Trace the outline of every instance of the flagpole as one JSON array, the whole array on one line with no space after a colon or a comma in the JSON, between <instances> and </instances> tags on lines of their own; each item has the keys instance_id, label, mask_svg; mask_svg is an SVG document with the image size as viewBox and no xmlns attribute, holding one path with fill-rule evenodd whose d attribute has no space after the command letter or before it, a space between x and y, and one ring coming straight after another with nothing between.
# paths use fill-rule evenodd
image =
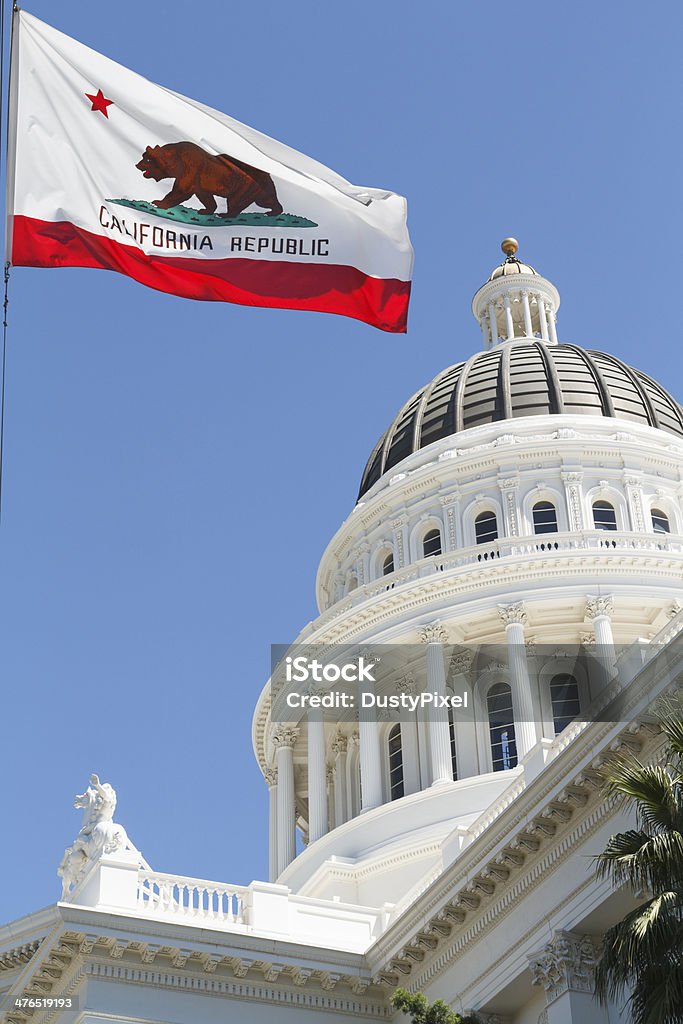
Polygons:
<instances>
[{"instance_id":1,"label":"flagpole","mask_svg":"<svg viewBox=\"0 0 683 1024\"><path fill-rule=\"evenodd\" d=\"M2 335L2 349L0 395L0 523L2 522L4 470L5 424L6 369L7 363L7 339L10 263L7 257L4 266L4 285ZM5 0L0 0L0 89L5 90L4 65L5 41ZM9 83L7 89L7 117L3 125L2 118L5 111L4 92L0 97L0 139L9 122ZM12 34L14 19L14 12L19 9L15 0L10 16L11 20L10 35L10 57L11 55ZM7 176L8 162L8 152L5 146L5 172ZM7 225L7 209L4 216Z\"/></svg>"}]
</instances>

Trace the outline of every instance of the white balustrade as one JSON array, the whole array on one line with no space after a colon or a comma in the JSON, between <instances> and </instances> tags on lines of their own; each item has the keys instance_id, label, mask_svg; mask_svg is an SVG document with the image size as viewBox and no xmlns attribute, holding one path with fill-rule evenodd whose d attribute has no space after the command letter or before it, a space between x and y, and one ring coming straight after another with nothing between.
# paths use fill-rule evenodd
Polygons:
<instances>
[{"instance_id":1,"label":"white balustrade","mask_svg":"<svg viewBox=\"0 0 683 1024\"><path fill-rule=\"evenodd\" d=\"M245 924L244 899L248 888L221 884L214 882L144 871L139 871L137 904L139 909L154 916L169 916L231 924Z\"/></svg>"},{"instance_id":2,"label":"white balustrade","mask_svg":"<svg viewBox=\"0 0 683 1024\"><path fill-rule=\"evenodd\" d=\"M492 562L504 558L544 553L551 557L562 552L591 551L637 551L645 554L651 552L683 554L683 544L679 538L664 534L649 534L619 531L586 530L511 538L500 538L487 544L475 545L422 559L405 568L358 588L328 609L316 622L316 627L326 624L367 600L419 579L478 563Z\"/></svg>"}]
</instances>

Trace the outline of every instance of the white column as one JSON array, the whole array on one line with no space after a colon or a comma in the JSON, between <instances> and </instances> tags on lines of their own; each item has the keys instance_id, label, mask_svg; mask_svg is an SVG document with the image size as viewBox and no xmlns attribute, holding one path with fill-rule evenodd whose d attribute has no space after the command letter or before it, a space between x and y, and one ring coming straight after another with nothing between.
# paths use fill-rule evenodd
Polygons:
<instances>
[{"instance_id":1,"label":"white column","mask_svg":"<svg viewBox=\"0 0 683 1024\"><path fill-rule=\"evenodd\" d=\"M404 794L409 795L420 790L420 780L419 751L416 712L405 711L402 717L401 726L401 736L403 760ZM414 695L416 691L416 684L412 675L408 674L397 680L396 685L397 692L409 695Z\"/></svg>"},{"instance_id":2,"label":"white column","mask_svg":"<svg viewBox=\"0 0 683 1024\"><path fill-rule=\"evenodd\" d=\"M494 345L498 340L498 335L496 311L494 302L490 302L488 306L489 319L491 330L491 344Z\"/></svg>"},{"instance_id":3,"label":"white column","mask_svg":"<svg viewBox=\"0 0 683 1024\"><path fill-rule=\"evenodd\" d=\"M477 749L476 727L472 703L467 710L463 709L456 710L454 714L454 726L458 779L462 779L477 776L479 772ZM470 684L469 674L473 657L472 651L463 650L454 654L451 660L451 670L453 681L453 688L456 695L469 691L470 702L472 702L473 688Z\"/></svg>"},{"instance_id":4,"label":"white column","mask_svg":"<svg viewBox=\"0 0 683 1024\"><path fill-rule=\"evenodd\" d=\"M514 340L514 326L511 308L510 297L507 292L504 296L504 304L507 334L508 340Z\"/></svg>"},{"instance_id":5,"label":"white column","mask_svg":"<svg viewBox=\"0 0 683 1024\"><path fill-rule=\"evenodd\" d=\"M296 835L293 749L299 732L297 728L285 725L279 725L273 735L273 743L277 752L277 771L278 775L277 796L277 845L278 849L277 872L278 877L292 861L296 854Z\"/></svg>"},{"instance_id":6,"label":"white column","mask_svg":"<svg viewBox=\"0 0 683 1024\"><path fill-rule=\"evenodd\" d=\"M328 812L328 831L334 829L335 825L335 784L334 767L326 763L327 802Z\"/></svg>"},{"instance_id":7,"label":"white column","mask_svg":"<svg viewBox=\"0 0 683 1024\"><path fill-rule=\"evenodd\" d=\"M278 869L277 828L277 769L273 767L266 770L265 777L268 786L269 800L269 881L274 882L277 876Z\"/></svg>"},{"instance_id":8,"label":"white column","mask_svg":"<svg viewBox=\"0 0 683 1024\"><path fill-rule=\"evenodd\" d=\"M523 313L524 317L525 331L527 337L532 338L533 336L533 331L530 307L529 302L529 294L527 290L523 290L522 295Z\"/></svg>"},{"instance_id":9,"label":"white column","mask_svg":"<svg viewBox=\"0 0 683 1024\"><path fill-rule=\"evenodd\" d=\"M605 674L604 684L608 682L614 675L616 658L611 620L613 612L613 598L609 596L587 597L585 617L592 622L595 636L596 652Z\"/></svg>"},{"instance_id":10,"label":"white column","mask_svg":"<svg viewBox=\"0 0 683 1024\"><path fill-rule=\"evenodd\" d=\"M328 812L327 808L325 740L323 713L321 709L310 709L308 716L308 779L309 820L309 843L314 842L327 833Z\"/></svg>"},{"instance_id":11,"label":"white column","mask_svg":"<svg viewBox=\"0 0 683 1024\"><path fill-rule=\"evenodd\" d=\"M557 344L558 340L556 330L556 320L554 307L551 303L548 308L548 317L550 340L553 344Z\"/></svg>"},{"instance_id":12,"label":"white column","mask_svg":"<svg viewBox=\"0 0 683 1024\"><path fill-rule=\"evenodd\" d=\"M531 687L526 654L524 628L527 621L527 615L522 601L508 606L499 606L499 611L506 633L513 702L515 709L515 735L518 757L520 761L536 744L537 740Z\"/></svg>"},{"instance_id":13,"label":"white column","mask_svg":"<svg viewBox=\"0 0 683 1024\"><path fill-rule=\"evenodd\" d=\"M392 521L392 527L394 558L395 569L403 568L410 560L410 556L408 550L408 542L407 531L408 515L402 514Z\"/></svg>"},{"instance_id":14,"label":"white column","mask_svg":"<svg viewBox=\"0 0 683 1024\"><path fill-rule=\"evenodd\" d=\"M480 321L480 325L484 344L484 348L487 349L490 347L489 332L486 316L485 314L482 314Z\"/></svg>"},{"instance_id":15,"label":"white column","mask_svg":"<svg viewBox=\"0 0 683 1024\"><path fill-rule=\"evenodd\" d=\"M374 707L362 709L359 713L360 770L361 782L361 813L381 805L383 801L382 788L381 756L379 728Z\"/></svg>"},{"instance_id":16,"label":"white column","mask_svg":"<svg viewBox=\"0 0 683 1024\"><path fill-rule=\"evenodd\" d=\"M540 294L537 298L537 302L542 340L548 341L549 339L546 315L545 303Z\"/></svg>"},{"instance_id":17,"label":"white column","mask_svg":"<svg viewBox=\"0 0 683 1024\"><path fill-rule=\"evenodd\" d=\"M335 780L334 788L335 792L334 818L336 827L344 823L347 819L347 787L346 783L347 765L347 737L341 733L337 733L332 741L332 750L335 756L334 766Z\"/></svg>"},{"instance_id":18,"label":"white column","mask_svg":"<svg viewBox=\"0 0 683 1024\"><path fill-rule=\"evenodd\" d=\"M584 527L583 506L581 488L583 477L582 471L563 471L561 475L565 489L568 519L570 531L581 531Z\"/></svg>"},{"instance_id":19,"label":"white column","mask_svg":"<svg viewBox=\"0 0 683 1024\"><path fill-rule=\"evenodd\" d=\"M429 712L429 727L432 785L453 781L449 726L447 709L432 707ZM433 692L438 696L445 696L446 686L443 645L449 640L446 629L438 623L425 626L419 633L420 641L426 645L427 677L427 692Z\"/></svg>"}]
</instances>

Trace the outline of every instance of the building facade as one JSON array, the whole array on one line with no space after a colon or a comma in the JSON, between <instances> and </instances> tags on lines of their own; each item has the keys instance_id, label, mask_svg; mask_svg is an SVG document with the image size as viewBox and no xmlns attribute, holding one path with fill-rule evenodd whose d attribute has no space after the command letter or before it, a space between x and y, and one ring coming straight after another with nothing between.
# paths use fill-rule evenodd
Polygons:
<instances>
[{"instance_id":1,"label":"building facade","mask_svg":"<svg viewBox=\"0 0 683 1024\"><path fill-rule=\"evenodd\" d=\"M557 288L518 258L516 242L507 239L504 259L473 299L484 348L439 375L404 403L367 460L356 505L323 553L317 577L318 616L295 640L299 651L393 652L391 684L397 694L445 698L427 714L322 710L314 705L283 715L275 671L259 697L253 719L253 746L268 792L271 878L245 887L154 872L115 820L116 793L95 777L76 803L84 812L83 828L61 864L64 890L57 905L0 928L0 1004L14 1024L59 1020L64 1008L39 1002L67 998L82 1021L177 1022L393 1019L389 998L399 984L499 1024L611 1024L624 1018L620 1006L599 1007L591 994L601 935L638 901L596 879L592 859L628 820L603 794L604 773L618 754L661 757L662 739L652 711L660 697L676 688L683 617L683 410L662 386L614 356L561 341ZM466 693L466 710L442 706ZM321 697L331 690L324 683L304 692Z\"/></svg>"}]
</instances>

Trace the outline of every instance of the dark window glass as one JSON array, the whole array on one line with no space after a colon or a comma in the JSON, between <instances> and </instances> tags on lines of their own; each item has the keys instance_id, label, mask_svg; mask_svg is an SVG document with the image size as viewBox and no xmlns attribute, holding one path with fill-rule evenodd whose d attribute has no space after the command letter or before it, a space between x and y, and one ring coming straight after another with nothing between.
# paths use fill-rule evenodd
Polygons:
<instances>
[{"instance_id":1,"label":"dark window glass","mask_svg":"<svg viewBox=\"0 0 683 1024\"><path fill-rule=\"evenodd\" d=\"M453 779L457 781L458 777L456 740L455 735L454 714L453 710L449 710L449 721L450 743Z\"/></svg>"},{"instance_id":2,"label":"dark window glass","mask_svg":"<svg viewBox=\"0 0 683 1024\"><path fill-rule=\"evenodd\" d=\"M383 564L383 575L387 575L394 572L394 562L393 553L389 553L385 558Z\"/></svg>"},{"instance_id":3,"label":"dark window glass","mask_svg":"<svg viewBox=\"0 0 683 1024\"><path fill-rule=\"evenodd\" d=\"M511 690L507 684L500 683L490 689L487 696L487 705L493 770L498 771L517 767L517 756Z\"/></svg>"},{"instance_id":4,"label":"dark window glass","mask_svg":"<svg viewBox=\"0 0 683 1024\"><path fill-rule=\"evenodd\" d=\"M479 514L475 520L475 532L477 544L485 544L498 539L498 531L496 514L490 510Z\"/></svg>"},{"instance_id":5,"label":"dark window glass","mask_svg":"<svg viewBox=\"0 0 683 1024\"><path fill-rule=\"evenodd\" d=\"M442 553L441 534L439 530L435 528L427 532L423 540L423 550L424 558L433 555L439 555Z\"/></svg>"},{"instance_id":6,"label":"dark window glass","mask_svg":"<svg viewBox=\"0 0 683 1024\"><path fill-rule=\"evenodd\" d=\"M652 526L655 533L670 533L670 525L668 517L663 511L653 508L651 511Z\"/></svg>"},{"instance_id":7,"label":"dark window glass","mask_svg":"<svg viewBox=\"0 0 683 1024\"><path fill-rule=\"evenodd\" d=\"M389 734L389 765L390 787L390 799L394 800L404 796L403 758L402 749L401 729L400 724L396 724L391 730Z\"/></svg>"},{"instance_id":8,"label":"dark window glass","mask_svg":"<svg viewBox=\"0 0 683 1024\"><path fill-rule=\"evenodd\" d=\"M593 505L593 513L595 528L599 530L616 531L617 529L616 514L613 506L608 501L596 501Z\"/></svg>"},{"instance_id":9,"label":"dark window glass","mask_svg":"<svg viewBox=\"0 0 683 1024\"><path fill-rule=\"evenodd\" d=\"M357 577L355 575L351 575L348 582L347 593L349 593L356 589L358 585Z\"/></svg>"},{"instance_id":10,"label":"dark window glass","mask_svg":"<svg viewBox=\"0 0 683 1024\"><path fill-rule=\"evenodd\" d=\"M563 731L580 713L580 707L578 683L573 675L562 673L554 676L550 683L550 689L554 727L556 735Z\"/></svg>"},{"instance_id":11,"label":"dark window glass","mask_svg":"<svg viewBox=\"0 0 683 1024\"><path fill-rule=\"evenodd\" d=\"M534 505L533 510L533 516L534 530L535 534L543 534L554 533L558 531L557 514L555 506L551 503L546 501L542 501Z\"/></svg>"}]
</instances>

